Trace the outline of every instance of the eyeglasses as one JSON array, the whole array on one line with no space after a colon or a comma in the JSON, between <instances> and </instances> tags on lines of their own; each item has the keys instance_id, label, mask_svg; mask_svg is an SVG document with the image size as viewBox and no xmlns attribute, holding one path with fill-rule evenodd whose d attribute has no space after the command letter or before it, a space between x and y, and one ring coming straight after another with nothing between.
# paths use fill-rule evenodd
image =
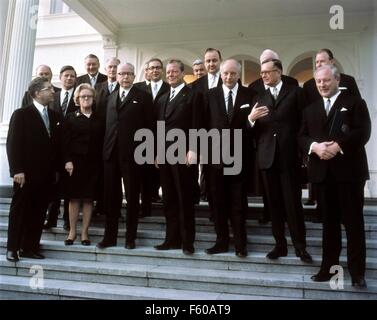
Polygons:
<instances>
[{"instance_id":1,"label":"eyeglasses","mask_svg":"<svg viewBox=\"0 0 377 320\"><path fill-rule=\"evenodd\" d=\"M134 73L130 72L129 72L119 72L118 75L121 76L131 76L129 77L134 76Z\"/></svg>"},{"instance_id":2,"label":"eyeglasses","mask_svg":"<svg viewBox=\"0 0 377 320\"><path fill-rule=\"evenodd\" d=\"M151 70L160 70L163 68L160 66L152 66L147 69Z\"/></svg>"},{"instance_id":3,"label":"eyeglasses","mask_svg":"<svg viewBox=\"0 0 377 320\"><path fill-rule=\"evenodd\" d=\"M46 91L51 90L49 91L53 90L53 87L52 86L48 86L50 87L43 88L40 90L38 91Z\"/></svg>"},{"instance_id":4,"label":"eyeglasses","mask_svg":"<svg viewBox=\"0 0 377 320\"><path fill-rule=\"evenodd\" d=\"M278 69L272 69L274 70L266 71L261 71L260 74L262 76L266 74L267 75L269 75L273 72L278 71Z\"/></svg>"},{"instance_id":5,"label":"eyeglasses","mask_svg":"<svg viewBox=\"0 0 377 320\"><path fill-rule=\"evenodd\" d=\"M93 98L93 95L83 95L78 97L81 99L89 99Z\"/></svg>"}]
</instances>

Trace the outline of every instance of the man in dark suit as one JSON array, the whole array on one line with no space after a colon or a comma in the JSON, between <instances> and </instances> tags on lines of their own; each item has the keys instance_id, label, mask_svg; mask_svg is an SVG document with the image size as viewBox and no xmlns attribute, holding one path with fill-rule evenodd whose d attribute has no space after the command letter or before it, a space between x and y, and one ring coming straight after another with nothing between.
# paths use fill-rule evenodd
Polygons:
<instances>
[{"instance_id":1,"label":"man in dark suit","mask_svg":"<svg viewBox=\"0 0 377 320\"><path fill-rule=\"evenodd\" d=\"M78 108L74 102L73 98L76 79L76 71L72 66L66 65L61 68L59 77L61 82L62 88L59 92L55 92L54 97L54 101L49 107L60 115L63 120L66 116L66 115L77 110ZM61 192L63 187L61 178L64 173L64 164L60 162L60 177L57 179L54 192L53 201L49 205L47 220L44 225L44 229L48 229L57 225L57 219L60 212ZM64 223L63 229L69 230L69 199L64 199L64 211L63 215Z\"/></svg>"},{"instance_id":2,"label":"man in dark suit","mask_svg":"<svg viewBox=\"0 0 377 320\"><path fill-rule=\"evenodd\" d=\"M346 74L340 73L340 78L339 89L344 92L345 95L355 96L361 98L359 90L355 80L352 76ZM305 97L307 104L310 104L318 100L321 100L321 96L317 88L316 83L314 78L312 78L305 82L303 86ZM329 49L326 48L318 50L315 60L316 70L324 65L335 65L335 60L332 51Z\"/></svg>"},{"instance_id":3,"label":"man in dark suit","mask_svg":"<svg viewBox=\"0 0 377 320\"><path fill-rule=\"evenodd\" d=\"M167 132L176 129L183 131L185 136L181 137L185 145L183 146L184 150L183 158L186 163L178 163L168 157L164 162L165 156L170 154L166 151L176 142L170 141L166 141L166 148L163 150L158 150L156 162L160 169L160 173L163 196L164 212L166 219L166 232L165 241L161 244L154 247L158 250L165 250L182 248L184 254L193 254L195 250L194 248L195 232L195 224L192 181L195 170L195 150L190 150L188 145L189 139L189 129L198 129L198 111L203 109L203 95L186 86L183 81L184 73L184 66L182 62L178 60L170 60L166 67L166 77L168 82L171 87L170 91L166 93L157 101L158 121L163 121L165 125L165 133L163 137L157 137L157 139L165 138Z\"/></svg>"},{"instance_id":4,"label":"man in dark suit","mask_svg":"<svg viewBox=\"0 0 377 320\"><path fill-rule=\"evenodd\" d=\"M215 87L221 88L222 84L222 80L220 74L220 66L222 59L220 50L213 48L206 48L204 56L204 65L206 69L207 74L201 77L189 85L196 91L202 93L205 99L206 99L208 90ZM211 200L209 192L209 187L207 183L206 172L206 165L201 165L200 182L200 187L197 186L198 174L197 172L194 183L195 193L200 193L199 197L203 200L208 200L210 208L212 207ZM193 198L197 198L196 194ZM205 104L207 104L206 100Z\"/></svg>"},{"instance_id":5,"label":"man in dark suit","mask_svg":"<svg viewBox=\"0 0 377 320\"><path fill-rule=\"evenodd\" d=\"M296 256L305 262L311 262L313 258L306 252L306 242L304 218L301 201L300 161L297 137L303 105L302 91L299 87L288 85L281 81L282 66L280 60L266 60L261 66L261 75L265 85L270 87L257 98L258 106L254 106L249 116L249 121L256 139L258 164L261 174L271 216L272 232L276 243L274 249L266 255L268 259L276 259L287 254L287 242L285 236L285 220L287 221Z\"/></svg>"},{"instance_id":6,"label":"man in dark suit","mask_svg":"<svg viewBox=\"0 0 377 320\"><path fill-rule=\"evenodd\" d=\"M259 171L257 164L254 158L251 162L253 165L253 170L254 174L250 177L253 179L252 185L259 185L262 193L263 201L263 210L261 215L259 218L259 223L264 224L271 220L270 215L268 207L268 202L265 193L263 189L263 184L260 178ZM261 77L250 84L248 87L252 90L258 94L263 94L269 88L264 83ZM264 61L268 60L275 59L279 60L279 55L274 51L270 49L265 49L260 56L260 65L262 65ZM281 74L281 78L282 82L289 85L298 86L298 82L295 78Z\"/></svg>"},{"instance_id":7,"label":"man in dark suit","mask_svg":"<svg viewBox=\"0 0 377 320\"><path fill-rule=\"evenodd\" d=\"M97 83L99 83L103 82L107 80L107 76L99 72L100 64L99 60L97 56L93 54L89 54L85 59L85 68L87 72L87 74L81 76L76 79L76 86L77 86L83 83L87 83L91 85L94 89Z\"/></svg>"},{"instance_id":8,"label":"man in dark suit","mask_svg":"<svg viewBox=\"0 0 377 320\"><path fill-rule=\"evenodd\" d=\"M112 57L107 59L106 63L105 68L107 75L107 81L100 82L95 85L96 95L95 107L95 111L105 122L106 116L106 110L107 102L108 98L112 92L119 89L119 85L117 81L117 66L121 63L119 59L115 57Z\"/></svg>"},{"instance_id":9,"label":"man in dark suit","mask_svg":"<svg viewBox=\"0 0 377 320\"><path fill-rule=\"evenodd\" d=\"M133 65L127 63L125 64L120 64L117 69L117 80L120 86L118 90L114 91L108 99L106 122L106 130L103 150L104 160L104 206L106 214L106 221L105 232L103 240L97 244L97 248L104 248L116 245L117 241L118 227L118 221L121 214L122 200L122 177L123 181L127 203L126 226L126 240L125 247L128 249L134 249L137 230L139 211L139 204L141 173L141 166L136 163L134 157L134 150L140 144L134 141L135 133L140 129L147 129L152 130L152 125L153 117L150 106L152 102L146 94L142 91L133 86L135 74Z\"/></svg>"},{"instance_id":10,"label":"man in dark suit","mask_svg":"<svg viewBox=\"0 0 377 320\"><path fill-rule=\"evenodd\" d=\"M153 98L152 113L157 117L157 110L156 103L161 96L170 90L169 84L162 80L163 64L161 60L157 58L153 58L147 62L148 68L148 73L149 85L145 81L134 84ZM160 181L160 174L158 169L154 165L146 164L143 169L142 189L141 200L142 200L141 207L141 217L151 216L151 202L156 202L161 200L159 195Z\"/></svg>"},{"instance_id":11,"label":"man in dark suit","mask_svg":"<svg viewBox=\"0 0 377 320\"><path fill-rule=\"evenodd\" d=\"M340 90L339 85L341 76L334 65L325 65L316 69L315 78L318 90L322 98L306 107L303 114L299 140L302 151L309 155L308 170L309 181L316 185L318 194L317 201L323 220L323 241L322 262L319 273L311 277L313 281L327 281L331 279L330 268L335 265L339 265L339 258L341 250L341 223L344 223L347 239L347 262L353 286L362 288L366 287L365 277L366 249L363 214L364 194L364 185L369 176L365 145L369 140L371 132L371 121L365 101L357 96L351 96Z\"/></svg>"},{"instance_id":12,"label":"man in dark suit","mask_svg":"<svg viewBox=\"0 0 377 320\"><path fill-rule=\"evenodd\" d=\"M239 257L247 257L247 238L245 222L247 207L247 175L249 158L251 150L250 140L245 137L248 135L246 128L247 122L247 118L251 110L252 98L252 91L238 84L241 73L241 66L237 60L229 59L222 62L220 67L222 80L223 84L221 88L216 87L208 91L207 104L204 117L204 127L208 130L217 129L222 134L224 129L230 130L230 142L229 151L234 157L243 156L240 160L241 168L237 174L227 175L224 171L225 164L221 161L221 163L215 163L210 160L208 165L209 189L211 193L213 214L217 238L214 246L205 251L209 254L216 254L228 251L229 243L229 231L228 220L231 220L235 246L235 254ZM242 131L242 136L241 153L235 153L235 143L240 144L240 141L235 141L234 131L238 129ZM222 139L219 146L212 145L212 149L223 150L227 145ZM212 155L212 151L208 150L208 155Z\"/></svg>"},{"instance_id":13,"label":"man in dark suit","mask_svg":"<svg viewBox=\"0 0 377 320\"><path fill-rule=\"evenodd\" d=\"M43 77L48 79L51 84L52 77L53 75L50 67L46 65L39 65L36 70L36 77ZM33 103L33 99L30 95L28 91L26 91L23 98L21 107L25 107L28 106ZM54 92L57 92L61 90L60 88L53 86Z\"/></svg>"},{"instance_id":14,"label":"man in dark suit","mask_svg":"<svg viewBox=\"0 0 377 320\"><path fill-rule=\"evenodd\" d=\"M274 59L280 60L279 55L274 51L270 49L265 49L260 56L260 64L262 65L264 61ZM251 89L258 93L263 93L266 89L262 78L259 78L250 84L249 87ZM285 83L290 85L299 86L298 82L295 78L281 74L281 80Z\"/></svg>"},{"instance_id":15,"label":"man in dark suit","mask_svg":"<svg viewBox=\"0 0 377 320\"><path fill-rule=\"evenodd\" d=\"M9 164L10 174L14 181L14 192L10 209L8 227L7 260L14 262L19 260L18 249L20 256L35 259L44 259L43 255L39 253L39 245L49 197L49 192L55 177L56 145L57 129L61 120L59 116L47 107L49 103L53 101L53 89L48 79L38 77L29 84L29 93L33 99L33 104L16 110L11 117L6 145Z\"/></svg>"}]
</instances>

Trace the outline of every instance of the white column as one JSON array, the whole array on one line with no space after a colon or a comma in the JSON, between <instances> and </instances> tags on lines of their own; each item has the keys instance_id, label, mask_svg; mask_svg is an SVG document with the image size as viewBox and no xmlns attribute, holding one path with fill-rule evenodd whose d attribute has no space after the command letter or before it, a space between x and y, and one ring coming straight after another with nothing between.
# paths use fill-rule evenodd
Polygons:
<instances>
[{"instance_id":1,"label":"white column","mask_svg":"<svg viewBox=\"0 0 377 320\"><path fill-rule=\"evenodd\" d=\"M12 113L16 109L20 107L23 95L32 77L32 72L37 28L38 6L40 0L25 0L19 1L11 0L10 4L15 1L14 15L13 24L11 32L12 36L10 40L10 47L8 59L6 66L7 70L6 75L6 82L3 104L2 123L8 123Z\"/></svg>"},{"instance_id":2,"label":"white column","mask_svg":"<svg viewBox=\"0 0 377 320\"><path fill-rule=\"evenodd\" d=\"M23 95L32 77L32 73L37 25L38 5L40 0L0 0L0 51L1 55L0 66L0 167L0 195L4 197L4 190L11 186L12 182L9 176L8 162L6 154L6 140L9 120L14 110L20 107Z\"/></svg>"}]
</instances>

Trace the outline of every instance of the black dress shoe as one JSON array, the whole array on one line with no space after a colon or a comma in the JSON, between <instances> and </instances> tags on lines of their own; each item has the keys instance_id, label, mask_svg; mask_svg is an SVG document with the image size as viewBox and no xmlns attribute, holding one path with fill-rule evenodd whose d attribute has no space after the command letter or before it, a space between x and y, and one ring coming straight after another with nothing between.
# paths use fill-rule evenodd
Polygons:
<instances>
[{"instance_id":1,"label":"black dress shoe","mask_svg":"<svg viewBox=\"0 0 377 320\"><path fill-rule=\"evenodd\" d=\"M91 245L91 241L88 239L84 240L82 240L81 243L83 246L90 246Z\"/></svg>"},{"instance_id":2,"label":"black dress shoe","mask_svg":"<svg viewBox=\"0 0 377 320\"><path fill-rule=\"evenodd\" d=\"M195 251L194 246L190 245L192 246L184 246L183 249L183 253L186 255L190 255L194 254Z\"/></svg>"},{"instance_id":3,"label":"black dress shoe","mask_svg":"<svg viewBox=\"0 0 377 320\"><path fill-rule=\"evenodd\" d=\"M367 288L367 285L364 277L357 277L352 279L352 286L356 288Z\"/></svg>"},{"instance_id":4,"label":"black dress shoe","mask_svg":"<svg viewBox=\"0 0 377 320\"><path fill-rule=\"evenodd\" d=\"M102 241L98 243L97 243L96 247L100 249L103 249L109 247L116 246L116 242L109 242L104 240Z\"/></svg>"},{"instance_id":5,"label":"black dress shoe","mask_svg":"<svg viewBox=\"0 0 377 320\"><path fill-rule=\"evenodd\" d=\"M6 259L11 262L17 262L19 261L19 257L17 251L7 251L6 254Z\"/></svg>"},{"instance_id":6,"label":"black dress shoe","mask_svg":"<svg viewBox=\"0 0 377 320\"><path fill-rule=\"evenodd\" d=\"M330 280L332 276L333 275L325 271L320 270L318 273L312 276L311 275L311 280L313 280L315 282L325 282Z\"/></svg>"},{"instance_id":7,"label":"black dress shoe","mask_svg":"<svg viewBox=\"0 0 377 320\"><path fill-rule=\"evenodd\" d=\"M298 250L297 248L295 251L296 256L300 258L303 262L309 263L313 262L311 255L304 249Z\"/></svg>"},{"instance_id":8,"label":"black dress shoe","mask_svg":"<svg viewBox=\"0 0 377 320\"><path fill-rule=\"evenodd\" d=\"M216 244L214 246L204 251L208 254L214 254L225 253L229 251L229 250L228 246Z\"/></svg>"},{"instance_id":9,"label":"black dress shoe","mask_svg":"<svg viewBox=\"0 0 377 320\"><path fill-rule=\"evenodd\" d=\"M37 252L27 251L21 251L20 253L20 257L34 259L44 259L45 257L41 254Z\"/></svg>"},{"instance_id":10,"label":"black dress shoe","mask_svg":"<svg viewBox=\"0 0 377 320\"><path fill-rule=\"evenodd\" d=\"M154 246L155 249L158 250L168 250L177 249L181 249L182 246L177 244L170 244L166 242L163 243L159 245Z\"/></svg>"},{"instance_id":11,"label":"black dress shoe","mask_svg":"<svg viewBox=\"0 0 377 320\"><path fill-rule=\"evenodd\" d=\"M128 249L135 249L136 247L135 242L133 241L128 241L127 243L126 241L125 248Z\"/></svg>"},{"instance_id":12,"label":"black dress shoe","mask_svg":"<svg viewBox=\"0 0 377 320\"><path fill-rule=\"evenodd\" d=\"M246 249L236 249L235 254L238 257L242 258L247 257L248 254Z\"/></svg>"},{"instance_id":13,"label":"black dress shoe","mask_svg":"<svg viewBox=\"0 0 377 320\"><path fill-rule=\"evenodd\" d=\"M278 259L280 257L286 257L288 252L286 247L274 247L274 249L267 254L266 257L273 260Z\"/></svg>"},{"instance_id":14,"label":"black dress shoe","mask_svg":"<svg viewBox=\"0 0 377 320\"><path fill-rule=\"evenodd\" d=\"M65 242L63 243L67 246L70 246L74 244L75 239L67 239L63 241Z\"/></svg>"},{"instance_id":15,"label":"black dress shoe","mask_svg":"<svg viewBox=\"0 0 377 320\"><path fill-rule=\"evenodd\" d=\"M45 229L46 230L57 226L57 222L56 221L52 222L53 221L48 221L44 224L43 229Z\"/></svg>"}]
</instances>

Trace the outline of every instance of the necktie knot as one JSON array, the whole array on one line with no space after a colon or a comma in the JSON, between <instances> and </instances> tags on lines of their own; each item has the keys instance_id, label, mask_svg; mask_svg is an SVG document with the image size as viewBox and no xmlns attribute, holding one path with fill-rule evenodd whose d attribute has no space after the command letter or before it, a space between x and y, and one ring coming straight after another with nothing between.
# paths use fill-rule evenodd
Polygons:
<instances>
[{"instance_id":1,"label":"necktie knot","mask_svg":"<svg viewBox=\"0 0 377 320\"><path fill-rule=\"evenodd\" d=\"M111 94L113 90L113 83L110 83L108 87L109 93Z\"/></svg>"},{"instance_id":2,"label":"necktie knot","mask_svg":"<svg viewBox=\"0 0 377 320\"><path fill-rule=\"evenodd\" d=\"M121 95L121 101L122 103L125 99L125 91L123 91Z\"/></svg>"}]
</instances>

